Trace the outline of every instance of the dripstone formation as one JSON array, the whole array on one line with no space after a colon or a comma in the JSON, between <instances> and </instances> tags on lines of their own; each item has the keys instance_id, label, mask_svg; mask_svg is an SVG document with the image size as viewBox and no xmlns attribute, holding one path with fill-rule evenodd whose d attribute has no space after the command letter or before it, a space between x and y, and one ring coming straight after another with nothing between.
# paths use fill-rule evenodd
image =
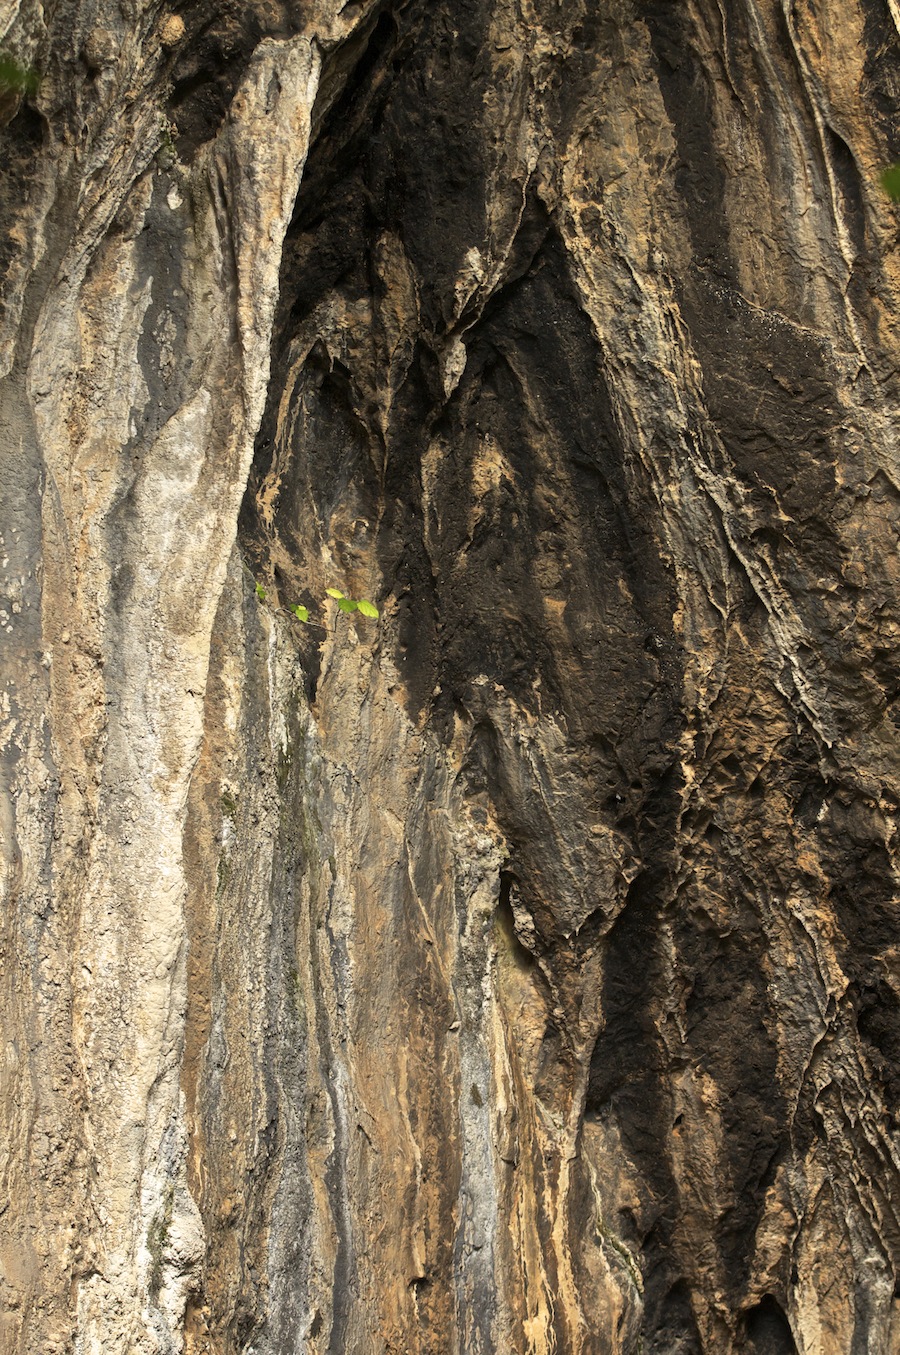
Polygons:
<instances>
[{"instance_id":1,"label":"dripstone formation","mask_svg":"<svg viewBox=\"0 0 900 1355\"><path fill-rule=\"evenodd\" d=\"M0 527L4 892L0 914L0 1353L16 1355L888 1355L900 1353L900 908L897 879L900 796L899 215L879 181L900 150L900 9L890 0L189 0L178 10L150 0L10 0L0 14ZM377 621L320 603L329 586L378 605Z\"/></svg>"}]
</instances>

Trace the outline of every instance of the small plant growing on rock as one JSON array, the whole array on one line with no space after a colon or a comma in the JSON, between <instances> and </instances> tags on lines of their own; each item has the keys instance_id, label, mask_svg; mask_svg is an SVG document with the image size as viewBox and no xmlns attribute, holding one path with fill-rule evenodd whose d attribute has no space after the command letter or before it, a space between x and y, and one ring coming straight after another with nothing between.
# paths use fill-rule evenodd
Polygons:
<instances>
[{"instance_id":1,"label":"small plant growing on rock","mask_svg":"<svg viewBox=\"0 0 900 1355\"><path fill-rule=\"evenodd\" d=\"M335 600L340 611L346 614L357 612L370 619L377 619L379 612L377 607L366 598L352 599L336 588L327 588L326 597ZM320 622L312 621L308 607L298 603L287 604L286 611L300 622L312 625L324 630L329 629ZM267 595L264 586L256 581L254 585L257 598L262 604L266 601Z\"/></svg>"},{"instance_id":2,"label":"small plant growing on rock","mask_svg":"<svg viewBox=\"0 0 900 1355\"><path fill-rule=\"evenodd\" d=\"M40 77L34 68L24 65L9 53L5 51L0 51L0 96L10 93L32 94L36 93L40 83Z\"/></svg>"},{"instance_id":3,"label":"small plant growing on rock","mask_svg":"<svg viewBox=\"0 0 900 1355\"><path fill-rule=\"evenodd\" d=\"M900 161L885 168L880 177L882 187L890 200L895 203L900 202Z\"/></svg>"},{"instance_id":4,"label":"small plant growing on rock","mask_svg":"<svg viewBox=\"0 0 900 1355\"><path fill-rule=\"evenodd\" d=\"M351 613L358 610L362 615L372 618L377 618L378 610L371 602L365 599L352 599L345 596L339 589L330 588L326 590L328 596L336 600L341 611L347 613Z\"/></svg>"}]
</instances>

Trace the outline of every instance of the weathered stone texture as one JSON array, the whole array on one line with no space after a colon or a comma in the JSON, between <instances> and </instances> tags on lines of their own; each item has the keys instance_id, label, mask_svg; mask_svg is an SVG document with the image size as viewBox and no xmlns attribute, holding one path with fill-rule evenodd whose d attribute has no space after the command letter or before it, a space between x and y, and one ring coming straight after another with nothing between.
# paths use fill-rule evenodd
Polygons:
<instances>
[{"instance_id":1,"label":"weathered stone texture","mask_svg":"<svg viewBox=\"0 0 900 1355\"><path fill-rule=\"evenodd\" d=\"M19 0L0 12L0 48L41 75L38 92L0 88L0 340L4 892L0 925L0 1353L248 1355L893 1355L900 1350L900 943L896 827L900 811L898 218L878 175L900 152L900 12L893 0L319 0L292 5ZM379 604L379 621L328 614L326 629L301 626L285 609L335 585Z\"/></svg>"}]
</instances>

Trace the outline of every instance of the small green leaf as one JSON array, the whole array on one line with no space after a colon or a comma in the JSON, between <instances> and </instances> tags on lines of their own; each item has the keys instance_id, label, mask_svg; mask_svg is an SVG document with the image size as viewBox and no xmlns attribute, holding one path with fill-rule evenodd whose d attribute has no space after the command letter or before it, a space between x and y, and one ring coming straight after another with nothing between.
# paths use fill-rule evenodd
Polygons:
<instances>
[{"instance_id":1,"label":"small green leaf","mask_svg":"<svg viewBox=\"0 0 900 1355\"><path fill-rule=\"evenodd\" d=\"M900 202L900 162L897 162L885 169L881 175L881 184L888 197L894 202Z\"/></svg>"},{"instance_id":2,"label":"small green leaf","mask_svg":"<svg viewBox=\"0 0 900 1355\"><path fill-rule=\"evenodd\" d=\"M377 618L379 614L377 607L372 603L365 599L360 599L357 604L359 612L363 615L370 618Z\"/></svg>"},{"instance_id":3,"label":"small green leaf","mask_svg":"<svg viewBox=\"0 0 900 1355\"><path fill-rule=\"evenodd\" d=\"M307 608L299 604L293 604L290 609L297 619L303 622L309 622L309 612Z\"/></svg>"},{"instance_id":4,"label":"small green leaf","mask_svg":"<svg viewBox=\"0 0 900 1355\"><path fill-rule=\"evenodd\" d=\"M358 605L356 601L342 596L337 599L340 610L346 613L351 613L355 611Z\"/></svg>"},{"instance_id":5,"label":"small green leaf","mask_svg":"<svg viewBox=\"0 0 900 1355\"><path fill-rule=\"evenodd\" d=\"M339 590L335 588L328 588L326 592L328 596L339 601L344 598L344 594Z\"/></svg>"},{"instance_id":6,"label":"small green leaf","mask_svg":"<svg viewBox=\"0 0 900 1355\"><path fill-rule=\"evenodd\" d=\"M255 589L257 598L263 603L266 599L266 592L262 584L256 582Z\"/></svg>"},{"instance_id":7,"label":"small green leaf","mask_svg":"<svg viewBox=\"0 0 900 1355\"><path fill-rule=\"evenodd\" d=\"M33 94L37 91L40 81L38 74L34 69L23 65L8 53L2 52L0 56L0 94L11 92L22 92L28 94Z\"/></svg>"}]
</instances>

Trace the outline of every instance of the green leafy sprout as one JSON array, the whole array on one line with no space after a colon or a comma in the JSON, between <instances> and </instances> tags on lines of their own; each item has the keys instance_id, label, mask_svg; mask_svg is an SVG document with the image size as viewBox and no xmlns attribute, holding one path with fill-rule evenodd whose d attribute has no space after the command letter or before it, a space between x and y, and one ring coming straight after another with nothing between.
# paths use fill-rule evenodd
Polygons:
<instances>
[{"instance_id":1,"label":"green leafy sprout","mask_svg":"<svg viewBox=\"0 0 900 1355\"><path fill-rule=\"evenodd\" d=\"M892 202L900 202L900 162L896 162L885 169L881 175L881 185L885 192Z\"/></svg>"},{"instance_id":2,"label":"green leafy sprout","mask_svg":"<svg viewBox=\"0 0 900 1355\"><path fill-rule=\"evenodd\" d=\"M368 619L377 619L379 615L378 609L370 600L363 598L355 599L347 596L338 588L327 588L326 597L337 602L339 611L346 614L357 612ZM298 621L327 629L318 622L312 620L309 609L304 605L297 603L287 604L286 610ZM264 586L256 581L255 586L255 594L261 603L265 603L267 595Z\"/></svg>"},{"instance_id":3,"label":"green leafy sprout","mask_svg":"<svg viewBox=\"0 0 900 1355\"><path fill-rule=\"evenodd\" d=\"M353 599L346 596L339 590L335 588L326 589L327 596L337 601L338 606L341 611L347 613L358 611L363 615L370 618L378 618L378 610L371 602L365 599Z\"/></svg>"},{"instance_id":4,"label":"green leafy sprout","mask_svg":"<svg viewBox=\"0 0 900 1355\"><path fill-rule=\"evenodd\" d=\"M0 51L0 95L8 93L17 93L32 94L36 93L40 82L40 77L35 69L24 65L8 52Z\"/></svg>"}]
</instances>

